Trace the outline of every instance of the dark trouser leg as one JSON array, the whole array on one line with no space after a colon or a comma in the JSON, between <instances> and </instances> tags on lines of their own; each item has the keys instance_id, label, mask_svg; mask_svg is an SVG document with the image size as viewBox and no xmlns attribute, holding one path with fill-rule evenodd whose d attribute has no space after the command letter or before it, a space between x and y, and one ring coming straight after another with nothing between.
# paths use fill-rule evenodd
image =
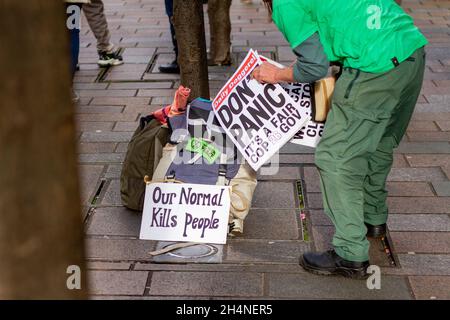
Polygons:
<instances>
[{"instance_id":1,"label":"dark trouser leg","mask_svg":"<svg viewBox=\"0 0 450 320\"><path fill-rule=\"evenodd\" d=\"M175 60L177 60L178 54L178 47L176 38L175 29L172 21L173 15L173 0L165 0L165 5L166 13L169 19L170 25L170 29L172 40L173 45L175 54Z\"/></svg>"},{"instance_id":2,"label":"dark trouser leg","mask_svg":"<svg viewBox=\"0 0 450 320\"><path fill-rule=\"evenodd\" d=\"M67 30L69 30L70 43L71 63L71 68L72 78L75 73L79 58L79 54L80 40L79 41L80 25L74 25L70 23L71 28ZM66 4L66 11L66 15L68 19L76 19L71 21L79 21L80 17L77 18L72 16L81 13L81 5L77 4ZM79 10L75 11L71 10L67 10L73 6L77 6Z\"/></svg>"}]
</instances>

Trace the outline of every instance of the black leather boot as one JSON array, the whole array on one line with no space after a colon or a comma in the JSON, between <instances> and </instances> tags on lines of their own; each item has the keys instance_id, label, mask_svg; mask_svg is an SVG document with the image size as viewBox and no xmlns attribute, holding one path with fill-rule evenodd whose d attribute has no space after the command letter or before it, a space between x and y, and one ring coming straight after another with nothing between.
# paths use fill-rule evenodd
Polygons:
<instances>
[{"instance_id":1,"label":"black leather boot","mask_svg":"<svg viewBox=\"0 0 450 320\"><path fill-rule=\"evenodd\" d=\"M320 275L341 275L345 277L356 279L364 279L368 278L367 269L369 266L369 261L361 262L355 262L346 260L337 255L334 250L329 250L322 253L307 252L300 257L300 264L306 271Z\"/></svg>"},{"instance_id":2,"label":"black leather boot","mask_svg":"<svg viewBox=\"0 0 450 320\"><path fill-rule=\"evenodd\" d=\"M158 68L161 73L167 73L178 74L180 73L180 69L178 64L176 60L173 61L173 62L166 64L160 65L159 68Z\"/></svg>"},{"instance_id":3,"label":"black leather boot","mask_svg":"<svg viewBox=\"0 0 450 320\"><path fill-rule=\"evenodd\" d=\"M365 223L365 224L367 228L367 237L376 238L381 238L385 236L386 234L386 224L376 225L372 225Z\"/></svg>"}]
</instances>

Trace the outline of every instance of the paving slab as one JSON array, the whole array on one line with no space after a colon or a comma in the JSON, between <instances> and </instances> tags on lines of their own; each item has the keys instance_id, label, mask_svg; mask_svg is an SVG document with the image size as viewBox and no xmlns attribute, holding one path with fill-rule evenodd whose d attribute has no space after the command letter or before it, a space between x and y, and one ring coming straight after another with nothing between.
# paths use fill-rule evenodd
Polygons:
<instances>
[{"instance_id":1,"label":"paving slab","mask_svg":"<svg viewBox=\"0 0 450 320\"><path fill-rule=\"evenodd\" d=\"M388 181L396 181L400 182L409 181L446 181L447 179L441 169L436 167L437 168L392 168L388 177Z\"/></svg>"},{"instance_id":2,"label":"paving slab","mask_svg":"<svg viewBox=\"0 0 450 320\"><path fill-rule=\"evenodd\" d=\"M80 143L77 145L78 149L78 153L113 153L115 149L117 144L115 143L106 143L102 142L98 143L91 143L87 142L85 143Z\"/></svg>"},{"instance_id":3,"label":"paving slab","mask_svg":"<svg viewBox=\"0 0 450 320\"><path fill-rule=\"evenodd\" d=\"M294 183L286 182L259 182L255 190L252 203L252 208L274 209L277 208L296 208L296 201L294 191Z\"/></svg>"},{"instance_id":4,"label":"paving slab","mask_svg":"<svg viewBox=\"0 0 450 320\"><path fill-rule=\"evenodd\" d=\"M264 273L268 272L275 273L301 273L306 274L307 272L297 264L276 263L270 264L250 264L232 263L210 264L192 263L194 264L180 264L158 263L149 263L137 262L134 266L133 270L156 271L187 271L206 272L204 271L213 272L233 272L238 273L242 272L247 273Z\"/></svg>"},{"instance_id":5,"label":"paving slab","mask_svg":"<svg viewBox=\"0 0 450 320\"><path fill-rule=\"evenodd\" d=\"M432 183L434 190L435 190L437 195L440 196L445 197L450 197L450 181L436 181Z\"/></svg>"},{"instance_id":6,"label":"paving slab","mask_svg":"<svg viewBox=\"0 0 450 320\"><path fill-rule=\"evenodd\" d=\"M291 209L284 210L278 209L271 210L263 209L251 209L246 219L245 219L243 239L261 239L284 240L295 240L299 239L299 227L298 223L299 211Z\"/></svg>"},{"instance_id":7,"label":"paving slab","mask_svg":"<svg viewBox=\"0 0 450 320\"><path fill-rule=\"evenodd\" d=\"M98 122L80 121L75 122L77 123L76 130L80 132L94 132L111 131L114 126L114 122L96 121Z\"/></svg>"},{"instance_id":8,"label":"paving slab","mask_svg":"<svg viewBox=\"0 0 450 320\"><path fill-rule=\"evenodd\" d=\"M90 154L79 154L78 157L78 162L81 163L122 163L124 160L125 154L121 153L92 153Z\"/></svg>"},{"instance_id":9,"label":"paving slab","mask_svg":"<svg viewBox=\"0 0 450 320\"><path fill-rule=\"evenodd\" d=\"M329 226L333 225L329 217L325 214L323 210L308 210L308 216L313 226Z\"/></svg>"},{"instance_id":10,"label":"paving slab","mask_svg":"<svg viewBox=\"0 0 450 320\"><path fill-rule=\"evenodd\" d=\"M445 166L450 165L450 158L448 155L436 154L409 154L405 156L409 164L413 167L441 167Z\"/></svg>"},{"instance_id":11,"label":"paving slab","mask_svg":"<svg viewBox=\"0 0 450 320\"><path fill-rule=\"evenodd\" d=\"M322 209L323 207L322 194L320 193L307 193L306 197L307 201L306 206L310 209Z\"/></svg>"},{"instance_id":12,"label":"paving slab","mask_svg":"<svg viewBox=\"0 0 450 320\"><path fill-rule=\"evenodd\" d=\"M310 248L310 244L303 241L286 241L262 240L258 241L254 240L229 240L227 247L225 262L257 263L255 262L264 263L287 263L298 264L298 260L301 254L311 249Z\"/></svg>"},{"instance_id":13,"label":"paving slab","mask_svg":"<svg viewBox=\"0 0 450 320\"><path fill-rule=\"evenodd\" d=\"M410 252L421 253L450 253L450 232L389 232L394 245L396 253L406 253Z\"/></svg>"},{"instance_id":14,"label":"paving slab","mask_svg":"<svg viewBox=\"0 0 450 320\"><path fill-rule=\"evenodd\" d=\"M434 194L430 184L426 182L387 182L386 187L389 196L406 196L425 197L434 196Z\"/></svg>"},{"instance_id":15,"label":"paving slab","mask_svg":"<svg viewBox=\"0 0 450 320\"><path fill-rule=\"evenodd\" d=\"M414 154L415 153L421 154L425 153L446 154L450 154L450 142L431 142L427 143L409 142L403 142L398 146L397 152L404 153Z\"/></svg>"},{"instance_id":16,"label":"paving slab","mask_svg":"<svg viewBox=\"0 0 450 320\"><path fill-rule=\"evenodd\" d=\"M450 276L443 277L441 276L410 276L409 279L410 284L413 291L416 299L425 300L435 300L433 299L442 300L450 300Z\"/></svg>"},{"instance_id":17,"label":"paving slab","mask_svg":"<svg viewBox=\"0 0 450 320\"><path fill-rule=\"evenodd\" d=\"M404 274L415 275L439 275L446 276L450 275L450 254L398 254L398 258Z\"/></svg>"},{"instance_id":18,"label":"paving slab","mask_svg":"<svg viewBox=\"0 0 450 320\"><path fill-rule=\"evenodd\" d=\"M81 137L80 142L128 142L131 138L133 133L131 132L114 132L102 133L88 132L84 132Z\"/></svg>"},{"instance_id":19,"label":"paving slab","mask_svg":"<svg viewBox=\"0 0 450 320\"><path fill-rule=\"evenodd\" d=\"M78 168L79 168L80 182L81 200L82 204L89 205L92 198L93 197L97 187L97 183L105 167L101 165L79 165Z\"/></svg>"},{"instance_id":20,"label":"paving slab","mask_svg":"<svg viewBox=\"0 0 450 320\"><path fill-rule=\"evenodd\" d=\"M103 197L102 198L100 204L102 205L109 206L114 205L118 206L122 206L122 204L120 192L120 180L116 179L112 179L114 180L110 180L109 184L107 184L107 187Z\"/></svg>"},{"instance_id":21,"label":"paving slab","mask_svg":"<svg viewBox=\"0 0 450 320\"><path fill-rule=\"evenodd\" d=\"M280 149L279 153L282 154L314 154L315 152L315 148L313 148L296 144L291 143L287 143Z\"/></svg>"},{"instance_id":22,"label":"paving slab","mask_svg":"<svg viewBox=\"0 0 450 320\"><path fill-rule=\"evenodd\" d=\"M122 169L122 165L112 164L113 165L108 165L106 172L104 176L105 178L110 179L119 179L121 174Z\"/></svg>"},{"instance_id":23,"label":"paving slab","mask_svg":"<svg viewBox=\"0 0 450 320\"><path fill-rule=\"evenodd\" d=\"M314 155L312 154L279 154L279 163L282 164L296 164L300 165L309 164L313 164L314 162Z\"/></svg>"},{"instance_id":24,"label":"paving slab","mask_svg":"<svg viewBox=\"0 0 450 320\"><path fill-rule=\"evenodd\" d=\"M183 296L205 296L209 297L218 296L257 297L263 295L263 279L262 274L254 273L229 273L223 272L219 273L213 272L153 272L149 294L154 295L168 296L172 295Z\"/></svg>"},{"instance_id":25,"label":"paving slab","mask_svg":"<svg viewBox=\"0 0 450 320\"><path fill-rule=\"evenodd\" d=\"M113 239L108 237L96 238L89 238L86 239L86 258L90 260L117 261L150 261L152 256L148 253L154 250L156 242L154 241L131 239Z\"/></svg>"},{"instance_id":26,"label":"paving slab","mask_svg":"<svg viewBox=\"0 0 450 320\"><path fill-rule=\"evenodd\" d=\"M86 264L86 268L89 270L125 270L125 271L130 269L132 264L131 263L121 262L112 262L92 261L88 261Z\"/></svg>"},{"instance_id":27,"label":"paving slab","mask_svg":"<svg viewBox=\"0 0 450 320\"><path fill-rule=\"evenodd\" d=\"M90 294L105 295L143 295L148 277L148 272L142 271L88 271L89 290Z\"/></svg>"},{"instance_id":28,"label":"paving slab","mask_svg":"<svg viewBox=\"0 0 450 320\"><path fill-rule=\"evenodd\" d=\"M409 139L410 142L446 142L450 141L450 132L434 131L436 132L409 132L407 135Z\"/></svg>"},{"instance_id":29,"label":"paving slab","mask_svg":"<svg viewBox=\"0 0 450 320\"><path fill-rule=\"evenodd\" d=\"M371 290L367 288L366 281L345 279L338 277L328 277L312 275L286 274L270 274L266 275L269 295L273 297L287 298L316 299L349 299L353 300L366 299L384 299L388 300L403 299L411 299L412 296L405 277L387 276L381 277L381 290Z\"/></svg>"},{"instance_id":30,"label":"paving slab","mask_svg":"<svg viewBox=\"0 0 450 320\"><path fill-rule=\"evenodd\" d=\"M120 113L124 110L124 106L76 106L75 111L77 113L84 114L88 114L92 113L96 114L113 113ZM87 85L94 85L92 84L84 84Z\"/></svg>"},{"instance_id":31,"label":"paving slab","mask_svg":"<svg viewBox=\"0 0 450 320\"><path fill-rule=\"evenodd\" d=\"M316 193L317 192L321 192L320 181L320 176L318 171L316 167L304 167L304 178L306 185L306 191L308 192L312 192Z\"/></svg>"},{"instance_id":32,"label":"paving slab","mask_svg":"<svg viewBox=\"0 0 450 320\"><path fill-rule=\"evenodd\" d=\"M450 213L450 197L422 197L419 199L412 197L388 197L387 201L390 213Z\"/></svg>"},{"instance_id":33,"label":"paving slab","mask_svg":"<svg viewBox=\"0 0 450 320\"><path fill-rule=\"evenodd\" d=\"M446 214L389 214L388 219L388 225L390 230L393 231L450 231L450 217Z\"/></svg>"},{"instance_id":34,"label":"paving slab","mask_svg":"<svg viewBox=\"0 0 450 320\"><path fill-rule=\"evenodd\" d=\"M300 173L300 169L301 168L293 166L295 167L279 167L276 173L277 174L260 174L263 172L259 172L258 177L257 175L258 182L260 181L281 180L298 180L301 178Z\"/></svg>"},{"instance_id":35,"label":"paving slab","mask_svg":"<svg viewBox=\"0 0 450 320\"><path fill-rule=\"evenodd\" d=\"M100 208L96 208L90 218L89 225L86 231L86 235L94 235L122 236L139 237L140 225L142 216L140 212L129 210L123 207L104 207Z\"/></svg>"}]
</instances>

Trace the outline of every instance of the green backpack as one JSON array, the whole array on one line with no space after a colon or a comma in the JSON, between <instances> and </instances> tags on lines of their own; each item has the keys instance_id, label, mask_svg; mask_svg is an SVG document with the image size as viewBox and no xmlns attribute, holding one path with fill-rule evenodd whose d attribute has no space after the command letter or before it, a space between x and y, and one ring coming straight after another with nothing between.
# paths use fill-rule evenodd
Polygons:
<instances>
[{"instance_id":1,"label":"green backpack","mask_svg":"<svg viewBox=\"0 0 450 320\"><path fill-rule=\"evenodd\" d=\"M156 168L162 156L162 149L169 140L169 128L163 125L151 115L140 119L140 124L133 135L129 143L122 168L120 180L121 185L120 189L122 202L125 207L134 210L142 211L143 209L145 190L146 185L143 178L147 176L151 179Z\"/></svg>"}]
</instances>

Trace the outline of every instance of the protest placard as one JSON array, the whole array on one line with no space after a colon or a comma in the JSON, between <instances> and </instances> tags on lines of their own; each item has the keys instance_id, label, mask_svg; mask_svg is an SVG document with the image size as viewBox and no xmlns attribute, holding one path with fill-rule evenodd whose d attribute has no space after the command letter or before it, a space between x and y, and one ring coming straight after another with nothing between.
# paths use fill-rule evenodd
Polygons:
<instances>
[{"instance_id":1,"label":"protest placard","mask_svg":"<svg viewBox=\"0 0 450 320\"><path fill-rule=\"evenodd\" d=\"M257 170L266 162L286 143L310 120L309 109L303 106L298 107L286 91L278 84L262 84L251 78L252 71L262 63L256 51L250 50L246 57L235 73L221 90L213 101L213 109L222 127L252 168Z\"/></svg>"},{"instance_id":2,"label":"protest placard","mask_svg":"<svg viewBox=\"0 0 450 320\"><path fill-rule=\"evenodd\" d=\"M296 106L300 108L307 108L308 110L305 114L312 115L312 103L313 85L308 83L282 83L280 84L283 88L291 97L294 101ZM292 143L312 147L316 147L322 136L324 128L324 123L321 123L309 120L294 136L290 141ZM260 55L260 60L271 63L283 69L284 66L270 59Z\"/></svg>"},{"instance_id":3,"label":"protest placard","mask_svg":"<svg viewBox=\"0 0 450 320\"><path fill-rule=\"evenodd\" d=\"M292 143L298 144L315 148L319 142L322 136L324 128L324 123L316 122L310 119L294 136L290 141ZM312 103L313 85L305 83L283 83L281 85L291 97L295 102L298 107L303 107L308 109L307 114L312 115Z\"/></svg>"},{"instance_id":4,"label":"protest placard","mask_svg":"<svg viewBox=\"0 0 450 320\"><path fill-rule=\"evenodd\" d=\"M198 184L155 183L151 183L146 186L143 215L141 224L140 239L150 240L173 241L225 244L227 235L228 221L230 206L230 192L228 186L203 185Z\"/></svg>"}]
</instances>

